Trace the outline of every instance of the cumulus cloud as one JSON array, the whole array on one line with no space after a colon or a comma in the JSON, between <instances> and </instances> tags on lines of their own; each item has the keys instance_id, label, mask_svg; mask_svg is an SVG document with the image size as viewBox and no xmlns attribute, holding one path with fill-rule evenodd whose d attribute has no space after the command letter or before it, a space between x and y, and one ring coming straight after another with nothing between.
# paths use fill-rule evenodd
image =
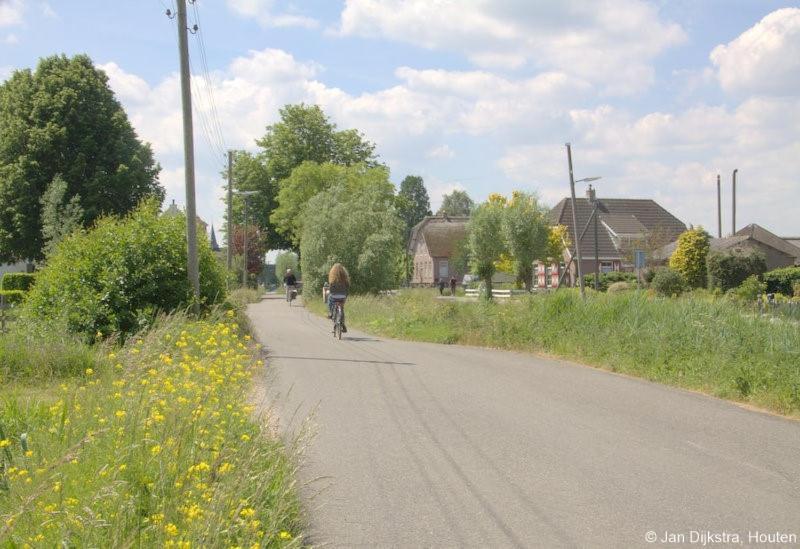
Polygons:
<instances>
[{"instance_id":1,"label":"cumulus cloud","mask_svg":"<svg viewBox=\"0 0 800 549\"><path fill-rule=\"evenodd\" d=\"M291 13L280 13L275 11L275 4L274 0L228 0L228 6L234 12L244 17L255 19L262 27L301 27L311 29L318 28L319 22L315 19L301 14Z\"/></svg>"},{"instance_id":2,"label":"cumulus cloud","mask_svg":"<svg viewBox=\"0 0 800 549\"><path fill-rule=\"evenodd\" d=\"M426 155L428 158L439 159L450 159L455 157L455 152L448 144L444 144L433 148L428 151Z\"/></svg>"},{"instance_id":3,"label":"cumulus cloud","mask_svg":"<svg viewBox=\"0 0 800 549\"><path fill-rule=\"evenodd\" d=\"M514 69L525 66L568 73L600 85L606 93L627 94L650 86L655 76L650 62L662 51L687 39L680 25L662 20L656 8L640 0L611 0L592 2L573 0L534 3L524 0L460 2L453 0L347 0L337 31L340 35L395 39L429 49L439 49L463 53L478 67Z\"/></svg>"},{"instance_id":4,"label":"cumulus cloud","mask_svg":"<svg viewBox=\"0 0 800 549\"><path fill-rule=\"evenodd\" d=\"M720 84L725 91L739 95L753 94L784 95L796 95L800 86L800 8L785 8L770 13L755 25L727 44L718 46L710 53L710 58L717 71Z\"/></svg>"},{"instance_id":5,"label":"cumulus cloud","mask_svg":"<svg viewBox=\"0 0 800 549\"><path fill-rule=\"evenodd\" d=\"M0 4L0 27L20 25L23 21L24 5L22 0L3 0Z\"/></svg>"}]
</instances>

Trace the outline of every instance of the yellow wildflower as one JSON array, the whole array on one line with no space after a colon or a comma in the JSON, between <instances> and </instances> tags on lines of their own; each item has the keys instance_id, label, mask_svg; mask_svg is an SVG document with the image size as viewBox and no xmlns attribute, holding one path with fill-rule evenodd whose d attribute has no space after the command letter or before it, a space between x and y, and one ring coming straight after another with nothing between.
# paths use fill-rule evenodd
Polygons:
<instances>
[{"instance_id":1,"label":"yellow wildflower","mask_svg":"<svg viewBox=\"0 0 800 549\"><path fill-rule=\"evenodd\" d=\"M0 439L0 448L3 448L7 447L11 445L11 441L8 439Z\"/></svg>"},{"instance_id":2,"label":"yellow wildflower","mask_svg":"<svg viewBox=\"0 0 800 549\"><path fill-rule=\"evenodd\" d=\"M292 539L292 535L289 532L285 531L281 531L279 534L279 538L284 540L288 540Z\"/></svg>"}]
</instances>

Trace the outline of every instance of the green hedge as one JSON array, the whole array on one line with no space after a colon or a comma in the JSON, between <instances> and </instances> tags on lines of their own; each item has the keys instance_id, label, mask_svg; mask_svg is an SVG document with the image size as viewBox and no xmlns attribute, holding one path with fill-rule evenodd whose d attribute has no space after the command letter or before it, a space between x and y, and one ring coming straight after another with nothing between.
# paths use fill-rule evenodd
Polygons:
<instances>
[{"instance_id":1,"label":"green hedge","mask_svg":"<svg viewBox=\"0 0 800 549\"><path fill-rule=\"evenodd\" d=\"M779 293L789 296L793 295L793 285L800 282L800 267L787 267L770 271L764 274L763 279L766 283L768 292Z\"/></svg>"},{"instance_id":2,"label":"green hedge","mask_svg":"<svg viewBox=\"0 0 800 549\"><path fill-rule=\"evenodd\" d=\"M0 282L0 289L5 290L20 290L24 292L28 291L34 283L35 279L35 275L32 273L5 273Z\"/></svg>"},{"instance_id":3,"label":"green hedge","mask_svg":"<svg viewBox=\"0 0 800 549\"><path fill-rule=\"evenodd\" d=\"M21 290L0 290L0 294L3 298L4 303L13 305L22 302L25 292Z\"/></svg>"},{"instance_id":4,"label":"green hedge","mask_svg":"<svg viewBox=\"0 0 800 549\"><path fill-rule=\"evenodd\" d=\"M745 254L726 252L710 252L707 258L708 289L714 289L718 288L724 292L738 287L751 276L759 277L767 271L765 255L758 253L749 253Z\"/></svg>"},{"instance_id":5,"label":"green hedge","mask_svg":"<svg viewBox=\"0 0 800 549\"><path fill-rule=\"evenodd\" d=\"M635 284L637 280L637 276L635 272L613 271L612 272L602 273L600 274L599 285L599 291L607 291L610 285L617 282L626 282ZM584 282L586 287L590 288L594 288L594 273L591 273L584 276Z\"/></svg>"},{"instance_id":6,"label":"green hedge","mask_svg":"<svg viewBox=\"0 0 800 549\"><path fill-rule=\"evenodd\" d=\"M651 288L659 295L668 297L680 295L687 289L688 284L685 278L681 272L668 268L661 268L656 271L651 284Z\"/></svg>"}]
</instances>

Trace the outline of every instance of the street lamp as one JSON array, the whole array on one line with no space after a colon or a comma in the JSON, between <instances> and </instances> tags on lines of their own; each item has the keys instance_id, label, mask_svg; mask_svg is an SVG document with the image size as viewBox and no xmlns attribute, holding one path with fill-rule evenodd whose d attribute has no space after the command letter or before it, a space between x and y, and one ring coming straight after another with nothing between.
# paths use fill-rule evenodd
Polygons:
<instances>
[{"instance_id":1,"label":"street lamp","mask_svg":"<svg viewBox=\"0 0 800 549\"><path fill-rule=\"evenodd\" d=\"M243 276L242 274L243 287L247 288L247 275L248 259L247 254L248 232L248 219L247 215L248 201L248 197L258 194L258 191L238 191L236 194L244 198L244 219L243 252Z\"/></svg>"},{"instance_id":2,"label":"street lamp","mask_svg":"<svg viewBox=\"0 0 800 549\"><path fill-rule=\"evenodd\" d=\"M578 235L578 229L576 207L575 183L594 181L600 179L600 177L589 177L581 179L577 181L574 180L571 150L571 143L565 143L567 151L570 182L572 214L574 231L574 235L576 238L575 246L577 258L577 272L579 285L582 299L585 299L585 291L582 270L582 257L580 243L580 238ZM595 245L597 249L597 230L595 226Z\"/></svg>"}]
</instances>

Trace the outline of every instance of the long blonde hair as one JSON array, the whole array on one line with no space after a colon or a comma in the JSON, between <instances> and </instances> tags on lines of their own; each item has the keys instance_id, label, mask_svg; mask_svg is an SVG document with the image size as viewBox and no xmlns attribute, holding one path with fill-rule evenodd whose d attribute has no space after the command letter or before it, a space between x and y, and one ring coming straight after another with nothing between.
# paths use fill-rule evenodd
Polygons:
<instances>
[{"instance_id":1,"label":"long blonde hair","mask_svg":"<svg viewBox=\"0 0 800 549\"><path fill-rule=\"evenodd\" d=\"M350 283L350 279L349 274L345 267L340 263L336 262L331 268L329 272L328 279L329 284L334 285L343 285L349 287Z\"/></svg>"}]
</instances>

